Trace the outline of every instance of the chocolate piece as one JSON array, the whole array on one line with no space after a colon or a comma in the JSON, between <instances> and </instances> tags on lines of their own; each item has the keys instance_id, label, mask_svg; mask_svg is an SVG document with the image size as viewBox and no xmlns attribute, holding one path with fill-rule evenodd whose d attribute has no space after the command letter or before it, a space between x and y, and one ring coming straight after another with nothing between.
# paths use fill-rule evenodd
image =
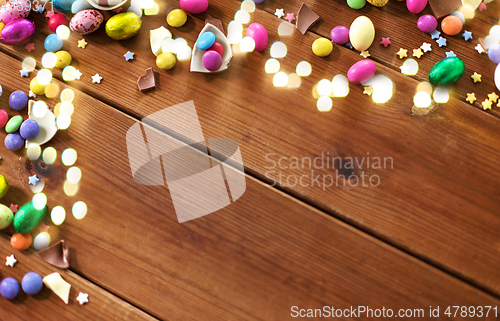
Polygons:
<instances>
[{"instance_id":1,"label":"chocolate piece","mask_svg":"<svg viewBox=\"0 0 500 321\"><path fill-rule=\"evenodd\" d=\"M155 88L156 84L155 83L155 78L152 67L146 70L146 74L140 77L139 78L137 82L138 87L141 92L144 92L151 89Z\"/></svg>"},{"instance_id":2,"label":"chocolate piece","mask_svg":"<svg viewBox=\"0 0 500 321\"><path fill-rule=\"evenodd\" d=\"M431 10L436 18L438 19L445 16L449 15L451 13L459 7L461 3L461 0L429 0L428 2L430 6Z\"/></svg>"},{"instance_id":3,"label":"chocolate piece","mask_svg":"<svg viewBox=\"0 0 500 321\"><path fill-rule=\"evenodd\" d=\"M64 269L69 268L69 253L68 249L65 244L63 239L55 244L45 249L41 250L37 253L42 259L51 264L59 268Z\"/></svg>"},{"instance_id":4,"label":"chocolate piece","mask_svg":"<svg viewBox=\"0 0 500 321\"><path fill-rule=\"evenodd\" d=\"M296 29L297 29L303 34L305 34L311 26L315 24L320 18L317 14L310 9L305 3L302 3L302 4L298 12L296 20Z\"/></svg>"},{"instance_id":5,"label":"chocolate piece","mask_svg":"<svg viewBox=\"0 0 500 321\"><path fill-rule=\"evenodd\" d=\"M211 24L215 26L217 28L224 34L225 34L223 25L221 21L222 20L216 19L207 14L206 16L205 23L206 24Z\"/></svg>"}]
</instances>

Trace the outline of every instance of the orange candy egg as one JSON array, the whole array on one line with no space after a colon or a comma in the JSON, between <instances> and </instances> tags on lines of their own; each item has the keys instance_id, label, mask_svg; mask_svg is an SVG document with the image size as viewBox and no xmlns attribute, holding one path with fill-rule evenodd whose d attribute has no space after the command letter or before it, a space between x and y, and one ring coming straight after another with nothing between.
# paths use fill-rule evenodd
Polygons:
<instances>
[{"instance_id":1,"label":"orange candy egg","mask_svg":"<svg viewBox=\"0 0 500 321\"><path fill-rule=\"evenodd\" d=\"M441 28L444 33L450 36L453 36L459 34L462 29L463 25L461 20L457 17L453 15L449 15L442 20L441 24Z\"/></svg>"},{"instance_id":2,"label":"orange candy egg","mask_svg":"<svg viewBox=\"0 0 500 321\"><path fill-rule=\"evenodd\" d=\"M20 251L28 249L32 243L32 238L31 234L27 233L26 234L14 233L12 236L10 241L13 248Z\"/></svg>"}]
</instances>

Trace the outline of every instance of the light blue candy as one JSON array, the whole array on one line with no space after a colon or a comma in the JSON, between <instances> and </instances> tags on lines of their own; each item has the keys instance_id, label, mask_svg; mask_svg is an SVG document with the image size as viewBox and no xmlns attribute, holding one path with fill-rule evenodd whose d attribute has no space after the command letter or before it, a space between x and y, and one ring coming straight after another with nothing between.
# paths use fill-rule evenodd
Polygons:
<instances>
[{"instance_id":1,"label":"light blue candy","mask_svg":"<svg viewBox=\"0 0 500 321\"><path fill-rule=\"evenodd\" d=\"M77 0L53 0L53 4L54 8L61 12L71 12L71 10L72 4Z\"/></svg>"},{"instance_id":2,"label":"light blue candy","mask_svg":"<svg viewBox=\"0 0 500 321\"><path fill-rule=\"evenodd\" d=\"M200 35L197 41L197 47L201 50L205 50L211 47L215 42L215 37L214 33L210 32L204 32L204 33Z\"/></svg>"},{"instance_id":3,"label":"light blue candy","mask_svg":"<svg viewBox=\"0 0 500 321\"><path fill-rule=\"evenodd\" d=\"M59 38L56 34L52 34L48 36L47 36L44 43L44 46L46 50L52 52L56 52L62 49L63 45L63 40Z\"/></svg>"}]
</instances>

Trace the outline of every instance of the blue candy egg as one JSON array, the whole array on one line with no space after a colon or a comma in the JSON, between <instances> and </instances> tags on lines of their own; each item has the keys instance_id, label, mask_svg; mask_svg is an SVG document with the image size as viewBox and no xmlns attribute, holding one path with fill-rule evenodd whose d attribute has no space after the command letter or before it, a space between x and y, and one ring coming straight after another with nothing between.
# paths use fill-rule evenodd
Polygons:
<instances>
[{"instance_id":1,"label":"blue candy egg","mask_svg":"<svg viewBox=\"0 0 500 321\"><path fill-rule=\"evenodd\" d=\"M18 294L20 289L19 284L14 278L10 277L9 278L5 278L0 284L0 292L3 297L10 300L14 299Z\"/></svg>"},{"instance_id":2,"label":"blue candy egg","mask_svg":"<svg viewBox=\"0 0 500 321\"><path fill-rule=\"evenodd\" d=\"M61 12L71 12L71 10L72 4L77 0L53 0L53 4L54 8Z\"/></svg>"},{"instance_id":3,"label":"blue candy egg","mask_svg":"<svg viewBox=\"0 0 500 321\"><path fill-rule=\"evenodd\" d=\"M21 124L20 129L20 134L22 138L28 140L33 139L38 135L40 128L38 124L35 120L31 119L27 119Z\"/></svg>"},{"instance_id":4,"label":"blue candy egg","mask_svg":"<svg viewBox=\"0 0 500 321\"><path fill-rule=\"evenodd\" d=\"M46 50L52 52L56 52L62 49L63 45L63 40L59 38L56 34L52 34L48 36L47 36L44 43L44 46Z\"/></svg>"},{"instance_id":5,"label":"blue candy egg","mask_svg":"<svg viewBox=\"0 0 500 321\"><path fill-rule=\"evenodd\" d=\"M24 140L19 133L9 133L5 138L4 143L7 148L7 149L11 150L16 151L20 149L24 146Z\"/></svg>"},{"instance_id":6,"label":"blue candy egg","mask_svg":"<svg viewBox=\"0 0 500 321\"><path fill-rule=\"evenodd\" d=\"M34 295L40 292L43 286L43 281L42 277L38 274L34 272L29 272L23 277L22 282L22 287L23 291L30 295Z\"/></svg>"},{"instance_id":7,"label":"blue candy egg","mask_svg":"<svg viewBox=\"0 0 500 321\"><path fill-rule=\"evenodd\" d=\"M211 47L215 42L215 37L214 33L210 32L204 32L204 33L200 35L197 41L197 47L201 50L205 50Z\"/></svg>"}]
</instances>

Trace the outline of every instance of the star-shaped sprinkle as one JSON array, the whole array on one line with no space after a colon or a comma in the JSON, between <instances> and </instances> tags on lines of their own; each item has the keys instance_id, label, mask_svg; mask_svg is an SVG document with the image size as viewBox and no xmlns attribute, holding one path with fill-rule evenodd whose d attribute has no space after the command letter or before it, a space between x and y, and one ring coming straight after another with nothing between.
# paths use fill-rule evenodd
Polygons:
<instances>
[{"instance_id":1,"label":"star-shaped sprinkle","mask_svg":"<svg viewBox=\"0 0 500 321\"><path fill-rule=\"evenodd\" d=\"M134 58L135 53L129 51L125 54L124 55L124 56L126 60L126 61L133 60Z\"/></svg>"},{"instance_id":2,"label":"star-shaped sprinkle","mask_svg":"<svg viewBox=\"0 0 500 321\"><path fill-rule=\"evenodd\" d=\"M404 65L403 63L403 65L399 67L401 71L401 73L405 74L406 76L410 71L410 67L408 65Z\"/></svg>"},{"instance_id":3,"label":"star-shaped sprinkle","mask_svg":"<svg viewBox=\"0 0 500 321\"><path fill-rule=\"evenodd\" d=\"M427 43L424 42L420 48L426 53L432 50L431 48L431 44Z\"/></svg>"},{"instance_id":4,"label":"star-shaped sprinkle","mask_svg":"<svg viewBox=\"0 0 500 321\"><path fill-rule=\"evenodd\" d=\"M102 77L97 73L97 74L91 77L93 82L93 83L97 83L100 84L102 79L104 78Z\"/></svg>"},{"instance_id":5,"label":"star-shaped sprinkle","mask_svg":"<svg viewBox=\"0 0 500 321\"><path fill-rule=\"evenodd\" d=\"M46 15L46 16L49 20L54 14L55 16L55 13L52 9L52 11L48 11Z\"/></svg>"},{"instance_id":6,"label":"star-shaped sprinkle","mask_svg":"<svg viewBox=\"0 0 500 321\"><path fill-rule=\"evenodd\" d=\"M476 52L477 50L479 54L481 54L485 52L484 48L480 45L482 44L477 44L477 46L475 48Z\"/></svg>"},{"instance_id":7,"label":"star-shaped sprinkle","mask_svg":"<svg viewBox=\"0 0 500 321\"><path fill-rule=\"evenodd\" d=\"M117 14L121 12L123 9L124 8L121 7L114 9L113 12L117 13Z\"/></svg>"},{"instance_id":8,"label":"star-shaped sprinkle","mask_svg":"<svg viewBox=\"0 0 500 321\"><path fill-rule=\"evenodd\" d=\"M38 228L40 232L48 232L49 229L51 227L42 222Z\"/></svg>"},{"instance_id":9,"label":"star-shaped sprinkle","mask_svg":"<svg viewBox=\"0 0 500 321\"><path fill-rule=\"evenodd\" d=\"M430 33L432 39L438 39L440 38L440 34L441 34L439 31L435 30Z\"/></svg>"},{"instance_id":10,"label":"star-shaped sprinkle","mask_svg":"<svg viewBox=\"0 0 500 321\"><path fill-rule=\"evenodd\" d=\"M488 95L488 99L491 101L496 103L498 99L499 98L500 98L494 91L493 93L489 94Z\"/></svg>"},{"instance_id":11,"label":"star-shaped sprinkle","mask_svg":"<svg viewBox=\"0 0 500 321\"><path fill-rule=\"evenodd\" d=\"M407 57L407 50L402 48L401 47L397 54L401 60L402 59L405 57Z\"/></svg>"},{"instance_id":12,"label":"star-shaped sprinkle","mask_svg":"<svg viewBox=\"0 0 500 321\"><path fill-rule=\"evenodd\" d=\"M457 57L455 53L452 51L447 52L445 53L447 58L453 57Z\"/></svg>"},{"instance_id":13,"label":"star-shaped sprinkle","mask_svg":"<svg viewBox=\"0 0 500 321\"><path fill-rule=\"evenodd\" d=\"M14 256L13 254L11 255L6 257L6 266L14 267L15 263L17 263L17 261Z\"/></svg>"},{"instance_id":14,"label":"star-shaped sprinkle","mask_svg":"<svg viewBox=\"0 0 500 321\"><path fill-rule=\"evenodd\" d=\"M9 208L10 208L10 210L14 213L16 213L18 209L18 205L12 204L11 204Z\"/></svg>"},{"instance_id":15,"label":"star-shaped sprinkle","mask_svg":"<svg viewBox=\"0 0 500 321\"><path fill-rule=\"evenodd\" d=\"M88 298L88 294L80 292L77 298L75 299L82 305L89 302Z\"/></svg>"},{"instance_id":16,"label":"star-shaped sprinkle","mask_svg":"<svg viewBox=\"0 0 500 321\"><path fill-rule=\"evenodd\" d=\"M465 41L467 41L471 39L472 39L472 32L465 30L463 34L462 33L462 37L463 37Z\"/></svg>"},{"instance_id":17,"label":"star-shaped sprinkle","mask_svg":"<svg viewBox=\"0 0 500 321\"><path fill-rule=\"evenodd\" d=\"M35 51L35 44L33 43L28 43L25 47L25 49L29 52L33 51L34 49Z\"/></svg>"},{"instance_id":18,"label":"star-shaped sprinkle","mask_svg":"<svg viewBox=\"0 0 500 321\"><path fill-rule=\"evenodd\" d=\"M384 47L388 47L386 46L391 45L391 42L389 37L386 38L382 37L382 41L379 43L382 45L384 45Z\"/></svg>"},{"instance_id":19,"label":"star-shaped sprinkle","mask_svg":"<svg viewBox=\"0 0 500 321\"><path fill-rule=\"evenodd\" d=\"M499 107L500 107L500 100L496 106Z\"/></svg>"},{"instance_id":20,"label":"star-shaped sprinkle","mask_svg":"<svg viewBox=\"0 0 500 321\"><path fill-rule=\"evenodd\" d=\"M480 12L488 9L487 8L487 7L485 3L483 2L481 2L479 6L478 7L478 8Z\"/></svg>"},{"instance_id":21,"label":"star-shaped sprinkle","mask_svg":"<svg viewBox=\"0 0 500 321\"><path fill-rule=\"evenodd\" d=\"M492 105L492 102L490 100L486 99L486 100L482 102L483 109L486 110L491 109Z\"/></svg>"},{"instance_id":22,"label":"star-shaped sprinkle","mask_svg":"<svg viewBox=\"0 0 500 321\"><path fill-rule=\"evenodd\" d=\"M82 39L78 41L78 48L86 49L84 48L86 47L88 43L84 40L86 39Z\"/></svg>"},{"instance_id":23,"label":"star-shaped sprinkle","mask_svg":"<svg viewBox=\"0 0 500 321\"><path fill-rule=\"evenodd\" d=\"M44 6L40 5L39 4L36 10L36 12L42 14L45 10Z\"/></svg>"},{"instance_id":24,"label":"star-shaped sprinkle","mask_svg":"<svg viewBox=\"0 0 500 321\"><path fill-rule=\"evenodd\" d=\"M441 37L440 36L438 40L435 41L438 43L439 47L447 46L447 42L446 38Z\"/></svg>"},{"instance_id":25,"label":"star-shaped sprinkle","mask_svg":"<svg viewBox=\"0 0 500 321\"><path fill-rule=\"evenodd\" d=\"M373 91L373 87L370 85L365 87L364 88L363 94L370 95L372 95Z\"/></svg>"},{"instance_id":26,"label":"star-shaped sprinkle","mask_svg":"<svg viewBox=\"0 0 500 321\"><path fill-rule=\"evenodd\" d=\"M362 51L360 54L362 57L366 59L367 58L371 56L368 50L364 50L366 51Z\"/></svg>"},{"instance_id":27,"label":"star-shaped sprinkle","mask_svg":"<svg viewBox=\"0 0 500 321\"><path fill-rule=\"evenodd\" d=\"M38 179L37 175L32 175L34 176L29 176L29 185L31 185L36 186L36 185L39 181L39 177Z\"/></svg>"},{"instance_id":28,"label":"star-shaped sprinkle","mask_svg":"<svg viewBox=\"0 0 500 321\"><path fill-rule=\"evenodd\" d=\"M286 16L285 20L286 20L291 23L293 21L296 19L294 13L287 13Z\"/></svg>"},{"instance_id":29,"label":"star-shaped sprinkle","mask_svg":"<svg viewBox=\"0 0 500 321\"><path fill-rule=\"evenodd\" d=\"M78 70L77 70L73 72L73 76L76 77L74 78L80 80L80 78L82 75L82 73Z\"/></svg>"},{"instance_id":30,"label":"star-shaped sprinkle","mask_svg":"<svg viewBox=\"0 0 500 321\"><path fill-rule=\"evenodd\" d=\"M284 9L276 9L275 15L279 18L281 19L284 15L285 17Z\"/></svg>"},{"instance_id":31,"label":"star-shaped sprinkle","mask_svg":"<svg viewBox=\"0 0 500 321\"><path fill-rule=\"evenodd\" d=\"M471 104L472 104L477 100L475 96L475 93L467 93L467 96L466 101L470 103Z\"/></svg>"},{"instance_id":32,"label":"star-shaped sprinkle","mask_svg":"<svg viewBox=\"0 0 500 321\"><path fill-rule=\"evenodd\" d=\"M21 77L29 77L29 70L25 67L21 70L20 71Z\"/></svg>"},{"instance_id":33,"label":"star-shaped sprinkle","mask_svg":"<svg viewBox=\"0 0 500 321\"><path fill-rule=\"evenodd\" d=\"M413 49L413 56L418 58L422 58L421 57L423 54L422 50L419 48L417 49Z\"/></svg>"},{"instance_id":34,"label":"star-shaped sprinkle","mask_svg":"<svg viewBox=\"0 0 500 321\"><path fill-rule=\"evenodd\" d=\"M33 92L31 89L29 92L29 98L37 98L37 95L34 93Z\"/></svg>"},{"instance_id":35,"label":"star-shaped sprinkle","mask_svg":"<svg viewBox=\"0 0 500 321\"><path fill-rule=\"evenodd\" d=\"M474 81L474 83L481 82L481 79L482 75L481 75L476 72L474 72L474 73L471 77Z\"/></svg>"}]
</instances>

